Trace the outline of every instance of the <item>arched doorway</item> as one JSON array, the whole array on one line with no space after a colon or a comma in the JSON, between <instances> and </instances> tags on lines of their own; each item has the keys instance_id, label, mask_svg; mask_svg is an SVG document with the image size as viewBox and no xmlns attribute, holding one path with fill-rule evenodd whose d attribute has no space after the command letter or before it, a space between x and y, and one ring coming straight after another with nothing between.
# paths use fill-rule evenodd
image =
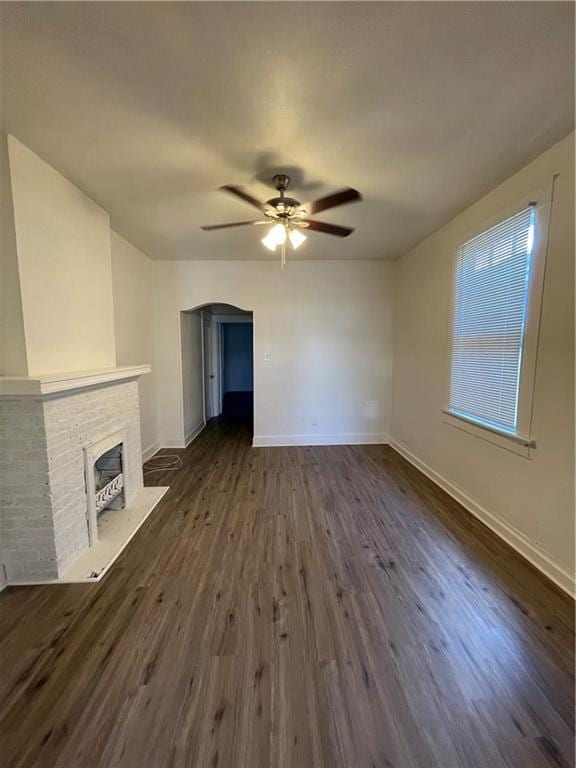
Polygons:
<instances>
[{"instance_id":1,"label":"arched doorway","mask_svg":"<svg viewBox=\"0 0 576 768\"><path fill-rule=\"evenodd\" d=\"M211 420L241 425L250 431L250 439L253 433L254 388L253 337L253 315L251 311L230 304L210 303L181 313L182 395L182 409L185 445L189 445Z\"/></svg>"}]
</instances>

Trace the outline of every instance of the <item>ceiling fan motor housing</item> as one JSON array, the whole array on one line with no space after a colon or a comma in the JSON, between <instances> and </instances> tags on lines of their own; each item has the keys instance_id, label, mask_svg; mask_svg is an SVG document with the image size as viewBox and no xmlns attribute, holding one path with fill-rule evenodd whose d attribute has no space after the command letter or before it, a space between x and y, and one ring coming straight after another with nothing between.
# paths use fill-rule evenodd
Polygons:
<instances>
[{"instance_id":1,"label":"ceiling fan motor housing","mask_svg":"<svg viewBox=\"0 0 576 768\"><path fill-rule=\"evenodd\" d=\"M276 174L273 178L277 191L283 192L287 190L289 186L290 182L290 177L285 174Z\"/></svg>"},{"instance_id":2,"label":"ceiling fan motor housing","mask_svg":"<svg viewBox=\"0 0 576 768\"><path fill-rule=\"evenodd\" d=\"M295 199L287 197L284 194L290 183L290 177L285 174L276 174L273 178L276 188L280 192L280 196L271 199L267 201L267 205L274 209L275 214L283 218L292 216L301 205L299 201Z\"/></svg>"},{"instance_id":3,"label":"ceiling fan motor housing","mask_svg":"<svg viewBox=\"0 0 576 768\"><path fill-rule=\"evenodd\" d=\"M300 206L300 202L294 199L286 197L276 197L278 198L273 198L267 201L267 205L271 206L274 210L274 212L280 216L292 215Z\"/></svg>"}]
</instances>

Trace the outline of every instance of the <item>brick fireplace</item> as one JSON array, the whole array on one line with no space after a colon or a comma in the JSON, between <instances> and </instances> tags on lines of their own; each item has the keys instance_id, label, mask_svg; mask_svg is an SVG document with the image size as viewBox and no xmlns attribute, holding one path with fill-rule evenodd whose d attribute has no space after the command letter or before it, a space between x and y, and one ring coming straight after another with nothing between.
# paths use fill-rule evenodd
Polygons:
<instances>
[{"instance_id":1,"label":"brick fireplace","mask_svg":"<svg viewBox=\"0 0 576 768\"><path fill-rule=\"evenodd\" d=\"M3 567L10 583L48 581L61 578L68 568L98 540L93 498L95 492L94 463L102 454L117 445L121 445L122 485L122 506L129 507L143 487L139 405L137 378L151 370L149 366L133 367L32 378L5 377L0 379L0 432L2 443L0 498Z\"/></svg>"}]
</instances>

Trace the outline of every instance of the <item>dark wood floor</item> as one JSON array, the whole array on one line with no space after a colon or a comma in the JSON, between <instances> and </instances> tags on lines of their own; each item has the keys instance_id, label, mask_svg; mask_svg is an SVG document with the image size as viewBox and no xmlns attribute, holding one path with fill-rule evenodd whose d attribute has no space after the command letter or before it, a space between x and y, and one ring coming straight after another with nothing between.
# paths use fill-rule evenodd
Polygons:
<instances>
[{"instance_id":1,"label":"dark wood floor","mask_svg":"<svg viewBox=\"0 0 576 768\"><path fill-rule=\"evenodd\" d=\"M51 768L179 768L185 766L231 768L333 766L348 768L563 768L573 765L573 614L571 602L388 446L251 449L248 428L214 423L182 455L185 467L178 473L149 475L150 484L170 483L172 489L104 580L100 584L9 589L0 595L1 642L0 765Z\"/></svg>"}]
</instances>

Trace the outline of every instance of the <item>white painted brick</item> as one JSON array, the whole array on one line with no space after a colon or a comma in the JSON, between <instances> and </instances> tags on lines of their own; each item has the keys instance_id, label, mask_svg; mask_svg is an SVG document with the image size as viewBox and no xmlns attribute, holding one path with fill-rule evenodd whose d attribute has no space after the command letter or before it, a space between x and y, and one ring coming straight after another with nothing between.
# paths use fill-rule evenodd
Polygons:
<instances>
[{"instance_id":1,"label":"white painted brick","mask_svg":"<svg viewBox=\"0 0 576 768\"><path fill-rule=\"evenodd\" d=\"M124 470L131 478L136 491L142 487L142 477L138 391L137 382L119 383L43 401L17 400L0 402L0 521L3 539L3 560L9 568L9 578L24 580L44 579L56 576L88 547L87 508L84 472L84 447L118 431L125 430L126 437Z\"/></svg>"}]
</instances>

